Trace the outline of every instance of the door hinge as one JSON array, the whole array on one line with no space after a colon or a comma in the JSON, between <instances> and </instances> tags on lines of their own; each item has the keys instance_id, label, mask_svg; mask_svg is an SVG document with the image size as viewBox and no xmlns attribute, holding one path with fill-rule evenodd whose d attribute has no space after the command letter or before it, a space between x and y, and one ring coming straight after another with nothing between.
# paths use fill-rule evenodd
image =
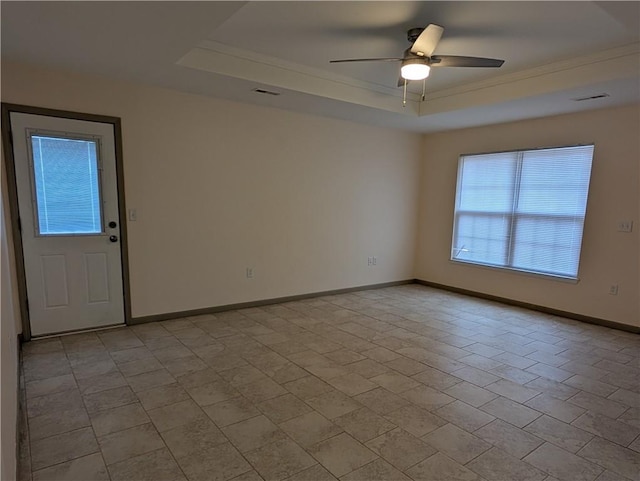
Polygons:
<instances>
[{"instance_id":1,"label":"door hinge","mask_svg":"<svg viewBox=\"0 0 640 481\"><path fill-rule=\"evenodd\" d=\"M21 219L19 216L17 219L17 223L18 231L21 232L22 232Z\"/></svg>"}]
</instances>

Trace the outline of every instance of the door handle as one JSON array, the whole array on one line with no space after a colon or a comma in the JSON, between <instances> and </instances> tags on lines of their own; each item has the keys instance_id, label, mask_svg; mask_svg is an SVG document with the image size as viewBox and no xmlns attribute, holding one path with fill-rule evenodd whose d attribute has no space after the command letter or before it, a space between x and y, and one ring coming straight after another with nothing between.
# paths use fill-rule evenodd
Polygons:
<instances>
[{"instance_id":1,"label":"door handle","mask_svg":"<svg viewBox=\"0 0 640 481\"><path fill-rule=\"evenodd\" d=\"M118 241L118 237L114 235L111 235L109 238L110 241L115 243L116 242Z\"/></svg>"}]
</instances>

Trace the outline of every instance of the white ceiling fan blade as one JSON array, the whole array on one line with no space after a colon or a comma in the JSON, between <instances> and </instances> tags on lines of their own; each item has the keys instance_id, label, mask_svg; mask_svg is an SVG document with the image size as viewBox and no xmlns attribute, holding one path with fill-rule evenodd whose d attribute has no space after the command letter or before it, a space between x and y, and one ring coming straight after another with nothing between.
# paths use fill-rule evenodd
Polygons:
<instances>
[{"instance_id":1,"label":"white ceiling fan blade","mask_svg":"<svg viewBox=\"0 0 640 481\"><path fill-rule=\"evenodd\" d=\"M411 53L423 56L430 57L439 42L444 30L443 27L433 24L429 24L418 37L410 49Z\"/></svg>"}]
</instances>

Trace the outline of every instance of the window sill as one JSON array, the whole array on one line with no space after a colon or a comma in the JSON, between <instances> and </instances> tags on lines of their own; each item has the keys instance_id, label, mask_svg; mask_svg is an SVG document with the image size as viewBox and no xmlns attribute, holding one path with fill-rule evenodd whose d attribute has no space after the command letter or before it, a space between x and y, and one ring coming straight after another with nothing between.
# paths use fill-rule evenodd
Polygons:
<instances>
[{"instance_id":1,"label":"window sill","mask_svg":"<svg viewBox=\"0 0 640 481\"><path fill-rule=\"evenodd\" d=\"M466 261L453 259L449 259L449 262L458 265L470 266L483 269L510 274L514 274L523 276L555 281L572 284L578 284L580 279L549 274L539 273L522 270L506 267L493 266Z\"/></svg>"}]
</instances>

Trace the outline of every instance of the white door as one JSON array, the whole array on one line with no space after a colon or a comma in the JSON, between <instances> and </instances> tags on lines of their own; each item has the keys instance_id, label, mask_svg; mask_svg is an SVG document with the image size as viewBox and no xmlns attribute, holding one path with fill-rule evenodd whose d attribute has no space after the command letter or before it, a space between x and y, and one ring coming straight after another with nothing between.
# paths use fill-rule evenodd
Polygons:
<instances>
[{"instance_id":1,"label":"white door","mask_svg":"<svg viewBox=\"0 0 640 481\"><path fill-rule=\"evenodd\" d=\"M10 112L13 146L31 335L35 336L114 325L124 324L124 307L114 129L113 124Z\"/></svg>"}]
</instances>

